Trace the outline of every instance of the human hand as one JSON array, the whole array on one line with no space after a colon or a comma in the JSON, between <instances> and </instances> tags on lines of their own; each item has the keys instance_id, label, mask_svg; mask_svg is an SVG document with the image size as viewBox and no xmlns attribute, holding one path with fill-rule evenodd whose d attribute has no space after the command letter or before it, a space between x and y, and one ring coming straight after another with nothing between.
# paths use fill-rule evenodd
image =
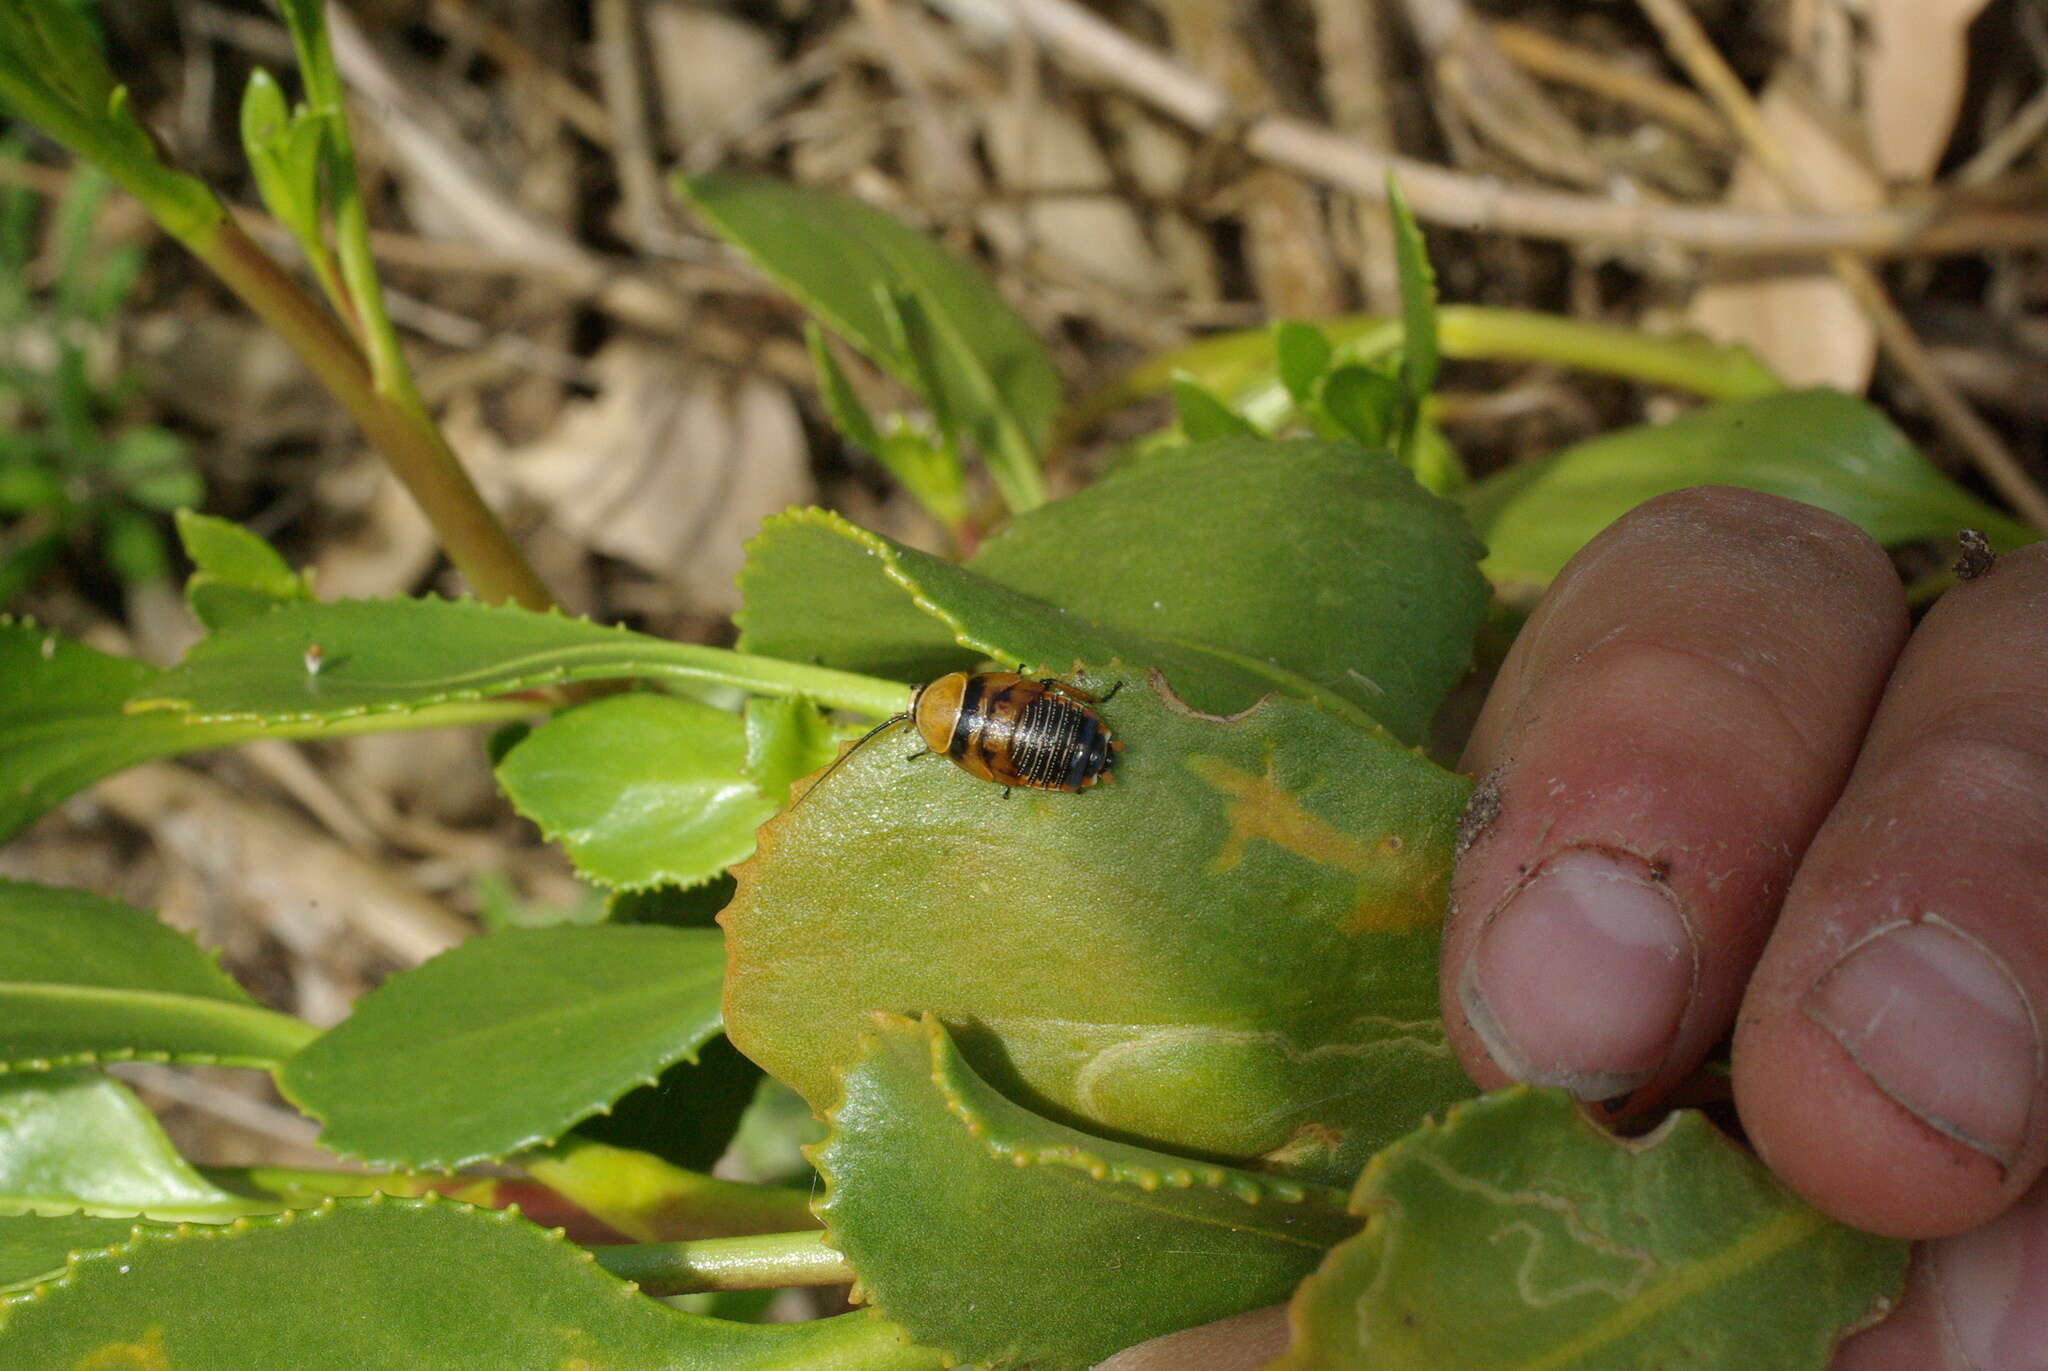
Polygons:
<instances>
[{"instance_id":1,"label":"human hand","mask_svg":"<svg viewBox=\"0 0 2048 1371\"><path fill-rule=\"evenodd\" d=\"M1462 1063L1485 1088L1521 1079L1573 1090L1597 1118L1621 1121L1657 1106L1732 1029L1734 1099L1751 1143L1779 1176L1821 1210L1865 1229L1921 1240L1901 1307L1839 1350L1835 1371L2040 1371L2048 1359L2048 1133L2041 1014L2048 1009L2048 545L2013 553L1942 599L1911 634L1900 585L1883 551L1850 524L1807 506L1742 490L1700 488L1650 501L1601 534L1565 569L1515 643L1470 740L1463 767L1479 781L1454 879L1441 982L1445 1017ZM1214 1355L1202 1328L1144 1364L1155 1369L1262 1364ZM1277 1311L1260 1311L1231 1330L1264 1329L1263 1357L1285 1342Z\"/></svg>"}]
</instances>

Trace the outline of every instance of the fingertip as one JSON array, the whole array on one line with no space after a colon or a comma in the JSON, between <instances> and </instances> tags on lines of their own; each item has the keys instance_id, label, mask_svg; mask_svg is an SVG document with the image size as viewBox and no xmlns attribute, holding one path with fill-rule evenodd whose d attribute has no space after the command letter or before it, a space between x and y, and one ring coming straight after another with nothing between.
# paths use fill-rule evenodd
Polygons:
<instances>
[{"instance_id":1,"label":"fingertip","mask_svg":"<svg viewBox=\"0 0 2048 1371\"><path fill-rule=\"evenodd\" d=\"M1862 1073L1827 1029L1800 1014L1753 1023L1746 1019L1736 1034L1733 1079L1736 1107L1749 1140L1772 1171L1816 1208L1851 1226L1892 1237L1925 1238L1963 1233L1999 1215L2027 1179L1980 1149L1939 1130L1884 1093Z\"/></svg>"},{"instance_id":2,"label":"fingertip","mask_svg":"<svg viewBox=\"0 0 2048 1371\"><path fill-rule=\"evenodd\" d=\"M1895 1312L1881 1322L1846 1339L1831 1364L1832 1371L2040 1371L2048 1341L2048 1187L2037 1186L1996 1220L1960 1235L1918 1244L1908 1278Z\"/></svg>"}]
</instances>

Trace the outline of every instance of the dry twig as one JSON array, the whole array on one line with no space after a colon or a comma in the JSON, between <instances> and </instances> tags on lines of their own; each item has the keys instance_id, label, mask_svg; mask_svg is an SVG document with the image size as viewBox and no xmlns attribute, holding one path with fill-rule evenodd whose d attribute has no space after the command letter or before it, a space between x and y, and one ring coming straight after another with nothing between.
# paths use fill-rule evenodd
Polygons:
<instances>
[{"instance_id":1,"label":"dry twig","mask_svg":"<svg viewBox=\"0 0 2048 1371\"><path fill-rule=\"evenodd\" d=\"M1869 264L1844 250L1828 253L1829 267L1868 314L1887 353L1919 391L1936 420L1965 449L1986 477L2025 519L2048 531L2048 499L1996 432L1971 406L1935 364ZM1761 110L1681 0L1637 0L1640 7L1658 29L1672 55L1729 120L1743 140L1796 204L1809 202L1802 182L1763 120Z\"/></svg>"},{"instance_id":2,"label":"dry twig","mask_svg":"<svg viewBox=\"0 0 2048 1371\"><path fill-rule=\"evenodd\" d=\"M1383 199L1388 174L1397 175L1416 215L1432 223L1560 240L1658 243L1729 255L1777 255L1839 251L1884 255L1931 254L2048 244L2048 216L2035 211L1970 209L1945 215L1932 209L1886 208L1872 211L1777 213L1726 208L1653 204L1542 190L1459 173L1372 149L1305 121L1279 116L1256 117L1238 126L1225 93L1068 0L1006 0L1019 21L1069 65L1085 70L1203 133L1222 136L1234 131L1249 154L1374 201Z\"/></svg>"},{"instance_id":3,"label":"dry twig","mask_svg":"<svg viewBox=\"0 0 2048 1371\"><path fill-rule=\"evenodd\" d=\"M1565 42L1535 26L1502 20L1491 25L1492 38L1506 56L1536 77L1575 87L1630 107L1717 148L1731 148L1736 141L1711 106L1689 90L1630 69L1602 55Z\"/></svg>"}]
</instances>

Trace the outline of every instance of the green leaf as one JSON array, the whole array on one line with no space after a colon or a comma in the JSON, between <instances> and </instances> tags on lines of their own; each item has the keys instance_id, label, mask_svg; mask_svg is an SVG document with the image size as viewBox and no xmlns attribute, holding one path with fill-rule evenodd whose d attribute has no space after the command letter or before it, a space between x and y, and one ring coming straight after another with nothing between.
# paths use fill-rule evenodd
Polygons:
<instances>
[{"instance_id":1,"label":"green leaf","mask_svg":"<svg viewBox=\"0 0 2048 1371\"><path fill-rule=\"evenodd\" d=\"M107 448L107 474L133 500L148 507L168 512L203 498L203 486L185 441L167 430L153 425L132 425L121 429Z\"/></svg>"},{"instance_id":2,"label":"green leaf","mask_svg":"<svg viewBox=\"0 0 2048 1371\"><path fill-rule=\"evenodd\" d=\"M1208 646L1247 666L1274 665L1358 707L1410 742L1422 737L1441 698L1469 667L1472 639L1485 609L1486 587L1473 565L1480 551L1454 506L1427 495L1393 459L1343 443L1225 441L1164 451L1124 462L1103 479L1047 508L1016 520L984 545L969 568L1113 630L1168 644ZM1123 652L1127 663L1160 666L1189 704L1218 713L1244 708L1253 697L1175 674L1169 661ZM1271 678L1259 688L1289 687Z\"/></svg>"},{"instance_id":3,"label":"green leaf","mask_svg":"<svg viewBox=\"0 0 2048 1371\"><path fill-rule=\"evenodd\" d=\"M1425 414L1417 425L1410 444L1407 461L1419 484L1432 493L1451 500L1462 500L1470 484L1469 475L1462 459L1439 426Z\"/></svg>"},{"instance_id":4,"label":"green leaf","mask_svg":"<svg viewBox=\"0 0 2048 1371\"><path fill-rule=\"evenodd\" d=\"M290 231L307 257L317 259L327 251L321 234L321 211L318 187L319 157L325 122L315 117L293 118L282 91L270 73L260 67L253 71L245 88L240 113L240 136L263 205Z\"/></svg>"},{"instance_id":5,"label":"green leaf","mask_svg":"<svg viewBox=\"0 0 2048 1371\"><path fill-rule=\"evenodd\" d=\"M313 1035L300 1021L259 1007L190 939L143 912L95 895L0 879L0 1071L134 1059L274 1068Z\"/></svg>"},{"instance_id":6,"label":"green leaf","mask_svg":"<svg viewBox=\"0 0 2048 1371\"><path fill-rule=\"evenodd\" d=\"M264 539L232 522L180 508L176 516L178 536L186 554L197 568L184 587L187 602L197 619L209 630L226 628L268 612L280 603L312 599L310 576L295 572Z\"/></svg>"},{"instance_id":7,"label":"green leaf","mask_svg":"<svg viewBox=\"0 0 2048 1371\"><path fill-rule=\"evenodd\" d=\"M606 921L624 924L648 924L684 928L715 928L716 915L730 899L735 886L729 874L702 885L688 888L656 887L639 890L615 890L606 895L603 916Z\"/></svg>"},{"instance_id":8,"label":"green leaf","mask_svg":"<svg viewBox=\"0 0 2048 1371\"><path fill-rule=\"evenodd\" d=\"M832 1101L872 1010L912 1007L941 1015L975 1068L1011 1099L1069 1125L1166 1150L1258 1162L1260 1169L1347 1183L1373 1151L1470 1088L1449 1052L1436 1016L1437 941L1455 824L1468 784L1382 734L1358 729L1313 706L1275 695L1237 718L1204 717L1130 676L1096 711L1123 744L1112 782L1079 794L1000 790L933 756L908 761L901 733L883 733L765 827L721 920L729 936L728 1031L739 1048L821 1108Z\"/></svg>"},{"instance_id":9,"label":"green leaf","mask_svg":"<svg viewBox=\"0 0 2048 1371\"><path fill-rule=\"evenodd\" d=\"M101 526L99 534L99 549L109 568L122 583L132 586L167 580L170 574L169 554L166 540L156 519L124 503L101 506Z\"/></svg>"},{"instance_id":10,"label":"green leaf","mask_svg":"<svg viewBox=\"0 0 2048 1371\"><path fill-rule=\"evenodd\" d=\"M1326 376L1317 399L1324 413L1347 436L1368 447L1385 451L1399 439L1406 397L1402 384L1380 371L1352 363L1338 368Z\"/></svg>"},{"instance_id":11,"label":"green leaf","mask_svg":"<svg viewBox=\"0 0 2048 1371\"><path fill-rule=\"evenodd\" d=\"M127 1240L143 1222L131 1217L108 1217L79 1214L58 1215L0 1215L0 1295L11 1285L32 1283L39 1278L60 1274L71 1255L100 1249Z\"/></svg>"},{"instance_id":12,"label":"green leaf","mask_svg":"<svg viewBox=\"0 0 2048 1371\"><path fill-rule=\"evenodd\" d=\"M949 454L956 454L959 442L960 422L940 366L941 343L918 296L877 281L874 290L877 309L882 318L894 352L902 358L909 372L913 389L926 404L940 446Z\"/></svg>"},{"instance_id":13,"label":"green leaf","mask_svg":"<svg viewBox=\"0 0 2048 1371\"><path fill-rule=\"evenodd\" d=\"M378 1164L451 1169L547 1143L680 1060L691 1060L720 1027L721 940L717 932L641 926L594 925L506 931L469 941L389 980L361 1000L349 1019L320 1037L285 1065L279 1084L290 1100L326 1125L321 1142L336 1152Z\"/></svg>"},{"instance_id":14,"label":"green leaf","mask_svg":"<svg viewBox=\"0 0 2048 1371\"><path fill-rule=\"evenodd\" d=\"M1702 484L1734 485L1785 496L1840 514L1887 546L1927 539L1950 539L1961 526L1979 529L2001 551L2035 540L2037 533L1963 491L1925 460L1880 411L1853 397L1831 390L1809 390L1705 407L1664 425L1633 428L1584 442L1544 460L1512 468L1475 485L1467 505L1490 550L1482 569L1507 593L1532 599L1594 534L1637 505L1659 494Z\"/></svg>"},{"instance_id":15,"label":"green leaf","mask_svg":"<svg viewBox=\"0 0 2048 1371\"><path fill-rule=\"evenodd\" d=\"M889 683L692 644L671 642L556 614L467 601L397 599L292 603L197 642L180 665L149 680L130 702L133 709L176 709L199 719L328 722L507 694L579 680L645 677L734 686L776 695L805 695L833 705L885 715L903 707L902 691Z\"/></svg>"},{"instance_id":16,"label":"green leaf","mask_svg":"<svg viewBox=\"0 0 2048 1371\"><path fill-rule=\"evenodd\" d=\"M0 840L12 836L41 814L84 787L112 773L147 760L267 736L293 737L399 727L425 727L507 719L530 711L516 705L463 703L355 721L302 717L297 723L245 716L228 722L195 720L166 711L132 714L124 710L129 695L152 693L164 676L145 664L104 654L21 620L0 616ZM296 649L303 673L304 641Z\"/></svg>"},{"instance_id":17,"label":"green leaf","mask_svg":"<svg viewBox=\"0 0 2048 1371\"><path fill-rule=\"evenodd\" d=\"M611 696L558 714L520 741L496 766L496 777L517 810L563 847L582 876L609 887L636 888L668 884L688 886L704 883L753 852L755 828L778 808L746 775L748 733L740 715L687 700L649 692Z\"/></svg>"},{"instance_id":18,"label":"green leaf","mask_svg":"<svg viewBox=\"0 0 2048 1371\"><path fill-rule=\"evenodd\" d=\"M748 547L739 582L744 604L735 617L741 650L905 681L921 681L974 665L979 653L961 644L951 623L920 600L901 546L823 509L805 508L769 517Z\"/></svg>"},{"instance_id":19,"label":"green leaf","mask_svg":"<svg viewBox=\"0 0 2048 1371\"><path fill-rule=\"evenodd\" d=\"M447 1200L373 1197L208 1229L142 1233L128 1242L72 1260L63 1276L9 1302L0 1336L0 1363L22 1367L174 1368L178 1371L348 1371L402 1367L409 1371L647 1371L794 1371L825 1366L877 1371L938 1371L934 1355L902 1346L901 1331L861 1315L797 1324L736 1324L670 1310L594 1266L586 1253L508 1211L476 1210Z\"/></svg>"},{"instance_id":20,"label":"green leaf","mask_svg":"<svg viewBox=\"0 0 2048 1371\"><path fill-rule=\"evenodd\" d=\"M873 419L834 355L821 329L812 321L806 321L804 332L807 347L817 374L820 397L834 426L847 441L879 455L883 439Z\"/></svg>"},{"instance_id":21,"label":"green leaf","mask_svg":"<svg viewBox=\"0 0 2048 1371\"><path fill-rule=\"evenodd\" d=\"M659 1242L780 1232L819 1227L806 1189L729 1181L679 1167L648 1152L616 1147L592 1140L579 1132L555 1147L523 1156L520 1168L560 1196L636 1242Z\"/></svg>"},{"instance_id":22,"label":"green leaf","mask_svg":"<svg viewBox=\"0 0 2048 1371\"><path fill-rule=\"evenodd\" d=\"M1187 703L1210 712L1236 711L1276 688L1419 738L1446 689L1466 670L1486 594L1473 562L1479 551L1454 507L1423 493L1397 463L1349 444L1225 440L1134 458L1089 488L1011 523L964 568L900 546L823 511L795 511L767 521L742 574L741 644L748 650L916 681L986 661L1064 672L1075 660L1157 666Z\"/></svg>"},{"instance_id":23,"label":"green leaf","mask_svg":"<svg viewBox=\"0 0 2048 1371\"><path fill-rule=\"evenodd\" d=\"M1201 643L1152 638L1126 629L1112 629L947 561L892 542L822 510L801 510L770 521L771 575L742 574L744 644L817 659L930 676L987 661L1044 672L1064 672L1080 660L1156 664L1188 701L1213 710L1247 704L1275 688L1322 703L1362 726L1373 727L1371 718L1341 697L1279 666ZM950 637L956 646L938 669L921 673L902 664ZM759 539L749 555L763 550Z\"/></svg>"},{"instance_id":24,"label":"green leaf","mask_svg":"<svg viewBox=\"0 0 2048 1371\"><path fill-rule=\"evenodd\" d=\"M1287 320L1275 322L1271 330L1274 355L1280 381L1296 404L1305 407L1314 397L1317 384L1329 369L1333 359L1333 349L1321 329L1309 324Z\"/></svg>"},{"instance_id":25,"label":"green leaf","mask_svg":"<svg viewBox=\"0 0 2048 1371\"><path fill-rule=\"evenodd\" d=\"M1353 1192L1353 1208L1371 1217L1365 1232L1337 1248L1293 1300L1294 1341L1274 1371L1313 1371L1370 1364L1376 1371L1502 1371L1533 1367L1614 1368L1762 1366L1822 1371L1839 1336L1882 1310L1902 1284L1907 1244L1856 1232L1810 1209L1695 1111L1679 1112L1646 1139L1623 1141L1600 1132L1564 1094L1515 1088L1461 1107L1375 1158Z\"/></svg>"},{"instance_id":26,"label":"green leaf","mask_svg":"<svg viewBox=\"0 0 2048 1371\"><path fill-rule=\"evenodd\" d=\"M607 1111L578 1125L578 1134L613 1146L638 1150L688 1170L709 1172L726 1152L764 1074L720 1035L705 1043L696 1061L679 1063L664 1070L656 1084L631 1090Z\"/></svg>"},{"instance_id":27,"label":"green leaf","mask_svg":"<svg viewBox=\"0 0 2048 1371\"><path fill-rule=\"evenodd\" d=\"M325 6L322 0L277 0L292 39L302 81L305 87L308 104L317 112L338 111L342 97L341 81L332 57L330 40L325 25Z\"/></svg>"},{"instance_id":28,"label":"green leaf","mask_svg":"<svg viewBox=\"0 0 2048 1371\"><path fill-rule=\"evenodd\" d=\"M918 364L899 346L878 293L917 300L930 326L937 377L934 406L951 414L972 436L1010 506L1017 511L1034 507L1045 499L1038 463L1061 403L1060 378L1035 334L979 272L891 217L861 202L766 179L720 174L678 178L678 186L709 227L744 251L761 270L852 345L913 389L921 384Z\"/></svg>"},{"instance_id":29,"label":"green leaf","mask_svg":"<svg viewBox=\"0 0 2048 1371\"><path fill-rule=\"evenodd\" d=\"M1421 403L1434 388L1439 368L1438 322L1436 315L1436 278L1427 253L1426 242L1398 184L1398 179L1390 173L1387 180L1388 208L1394 232L1397 273L1402 306L1402 382L1409 401L1409 424L1419 415Z\"/></svg>"},{"instance_id":30,"label":"green leaf","mask_svg":"<svg viewBox=\"0 0 2048 1371\"><path fill-rule=\"evenodd\" d=\"M821 710L802 700L755 698L745 706L746 760L743 773L777 809L788 803L792 783L830 763L838 749L840 739Z\"/></svg>"},{"instance_id":31,"label":"green leaf","mask_svg":"<svg viewBox=\"0 0 2048 1371\"><path fill-rule=\"evenodd\" d=\"M86 160L96 163L139 198L168 231L189 243L208 236L226 212L203 182L166 164L156 142L135 118L125 94L107 68L94 27L64 0L13 0L0 8L0 103Z\"/></svg>"},{"instance_id":32,"label":"green leaf","mask_svg":"<svg viewBox=\"0 0 2048 1371\"><path fill-rule=\"evenodd\" d=\"M857 1296L952 1362L1079 1371L1138 1341L1283 1299L1331 1246L1354 1232L1357 1223L1343 1212L1341 1193L1104 1141L1042 1119L1003 1098L967 1067L940 1023L879 1014L863 1053L846 1071L843 1094L828 1116L833 1132L813 1154L827 1187L818 1207L828 1238L858 1272Z\"/></svg>"},{"instance_id":33,"label":"green leaf","mask_svg":"<svg viewBox=\"0 0 2048 1371\"><path fill-rule=\"evenodd\" d=\"M157 1121L125 1085L93 1070L66 1070L0 1077L0 1212L148 1216L168 1221L224 1221L262 1206L224 1192L202 1178L173 1148Z\"/></svg>"},{"instance_id":34,"label":"green leaf","mask_svg":"<svg viewBox=\"0 0 2048 1371\"><path fill-rule=\"evenodd\" d=\"M1173 379L1171 390L1179 425L1188 443L1199 443L1217 439L1244 438L1261 439L1263 434L1191 377L1180 376Z\"/></svg>"}]
</instances>

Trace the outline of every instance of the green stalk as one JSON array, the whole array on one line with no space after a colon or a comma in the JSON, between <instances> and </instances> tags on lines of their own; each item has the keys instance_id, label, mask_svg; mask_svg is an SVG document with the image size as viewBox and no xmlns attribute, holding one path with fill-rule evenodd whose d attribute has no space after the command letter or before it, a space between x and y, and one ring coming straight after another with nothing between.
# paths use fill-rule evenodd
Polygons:
<instances>
[{"instance_id":1,"label":"green stalk","mask_svg":"<svg viewBox=\"0 0 2048 1371\"><path fill-rule=\"evenodd\" d=\"M208 232L186 240L186 245L291 346L331 394L343 404L426 514L451 560L482 599L538 609L552 608L554 600L482 497L406 379L398 395L381 391L362 353L332 314L316 304L232 219L223 218Z\"/></svg>"},{"instance_id":2,"label":"green stalk","mask_svg":"<svg viewBox=\"0 0 2048 1371\"><path fill-rule=\"evenodd\" d=\"M1025 513L1046 503L1049 493L1039 458L1012 417L999 409L997 418L996 449L986 455L989 473L1012 515Z\"/></svg>"},{"instance_id":3,"label":"green stalk","mask_svg":"<svg viewBox=\"0 0 2048 1371\"><path fill-rule=\"evenodd\" d=\"M660 641L635 645L640 664L629 675L728 685L759 695L807 699L822 706L879 717L903 713L908 709L910 688L900 682L791 661L701 645ZM568 680L605 679L603 673L582 674L571 666ZM621 675L614 667L609 674L614 677Z\"/></svg>"},{"instance_id":4,"label":"green stalk","mask_svg":"<svg viewBox=\"0 0 2048 1371\"><path fill-rule=\"evenodd\" d=\"M817 1228L819 1222L810 1210L808 1192L792 1188L730 1181L681 1168L652 1155L573 1136L551 1148L518 1158L518 1164L530 1177L624 1235L649 1241L677 1232L758 1234Z\"/></svg>"},{"instance_id":5,"label":"green stalk","mask_svg":"<svg viewBox=\"0 0 2048 1371\"><path fill-rule=\"evenodd\" d=\"M299 1019L261 1006L205 996L122 987L44 984L21 982L7 986L0 1000L12 1013L33 1008L43 1013L75 1011L83 1007L119 1014L123 1010L144 1012L159 1026L230 1031L248 1041L252 1050L245 1053L167 1053L165 1060L200 1060L208 1064L274 1071L318 1035L320 1030Z\"/></svg>"},{"instance_id":6,"label":"green stalk","mask_svg":"<svg viewBox=\"0 0 2048 1371\"><path fill-rule=\"evenodd\" d=\"M451 559L482 599L551 608L552 597L481 497L417 395L383 306L369 252L367 226L340 108L341 92L322 33L294 34L308 41L301 55L313 105L333 113L339 158L333 171L342 275L365 332L363 347L244 233L205 184L175 166L130 112L89 31L49 0L26 7L13 0L0 11L0 100L66 146L79 160L100 166L279 333L351 414L417 500Z\"/></svg>"},{"instance_id":7,"label":"green stalk","mask_svg":"<svg viewBox=\"0 0 2048 1371\"><path fill-rule=\"evenodd\" d=\"M646 1294L664 1296L710 1291L846 1284L856 1277L844 1258L826 1243L822 1232L808 1231L678 1242L596 1247L591 1249L598 1264L616 1276L636 1282Z\"/></svg>"},{"instance_id":8,"label":"green stalk","mask_svg":"<svg viewBox=\"0 0 2048 1371\"><path fill-rule=\"evenodd\" d=\"M1441 354L1464 360L1527 361L1564 365L1689 392L1711 400L1734 400L1781 392L1786 386L1746 348L1715 343L1695 335L1664 336L1539 312L1449 304L1437 311ZM1184 371L1240 408L1256 408L1267 390L1279 392L1271 330L1259 329L1217 336L1152 356L1078 401L1062 419L1063 438L1070 440L1126 404L1167 390L1175 374ZM1343 357L1368 361L1386 356L1401 344L1401 321L1358 314L1317 323Z\"/></svg>"}]
</instances>

